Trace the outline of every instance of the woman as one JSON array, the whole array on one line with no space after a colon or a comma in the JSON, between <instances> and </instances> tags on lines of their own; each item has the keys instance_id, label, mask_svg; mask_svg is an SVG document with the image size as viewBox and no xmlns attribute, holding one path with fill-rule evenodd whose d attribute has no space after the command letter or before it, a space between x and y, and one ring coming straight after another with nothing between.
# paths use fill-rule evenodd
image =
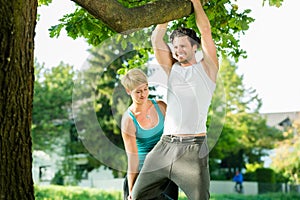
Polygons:
<instances>
[{"instance_id":1,"label":"woman","mask_svg":"<svg viewBox=\"0 0 300 200\"><path fill-rule=\"evenodd\" d=\"M137 177L143 165L146 156L159 140L163 132L164 124L164 117L166 108L166 104L162 101L157 101L153 99L148 99L149 93L147 77L143 71L139 69L132 69L120 80L126 90L127 94L131 96L132 103L122 117L122 123L121 127L122 131L122 135L128 159L128 168L127 177L124 183L124 199L131 199L131 192ZM178 199L178 188L176 184L172 182L168 182L168 186L162 195L166 197L166 199Z\"/></svg>"}]
</instances>

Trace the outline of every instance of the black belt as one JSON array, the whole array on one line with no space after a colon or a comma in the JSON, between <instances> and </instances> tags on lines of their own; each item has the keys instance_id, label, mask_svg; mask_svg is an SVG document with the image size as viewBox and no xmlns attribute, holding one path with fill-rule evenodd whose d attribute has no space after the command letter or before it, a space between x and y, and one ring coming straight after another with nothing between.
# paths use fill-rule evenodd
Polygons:
<instances>
[{"instance_id":1,"label":"black belt","mask_svg":"<svg viewBox=\"0 0 300 200\"><path fill-rule=\"evenodd\" d=\"M194 143L203 142L206 138L206 136L183 136L167 135L163 135L162 137L162 141L173 143L173 142L182 143Z\"/></svg>"}]
</instances>

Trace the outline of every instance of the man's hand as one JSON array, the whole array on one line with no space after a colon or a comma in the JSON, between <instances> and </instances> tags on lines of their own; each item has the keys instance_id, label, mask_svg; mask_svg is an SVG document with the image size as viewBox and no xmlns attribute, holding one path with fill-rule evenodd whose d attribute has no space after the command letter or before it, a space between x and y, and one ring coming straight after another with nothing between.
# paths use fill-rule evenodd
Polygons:
<instances>
[{"instance_id":1,"label":"man's hand","mask_svg":"<svg viewBox=\"0 0 300 200\"><path fill-rule=\"evenodd\" d=\"M189 0L193 3L195 3L199 2L203 5L208 2L210 1L208 0L201 0L203 1L197 0Z\"/></svg>"},{"instance_id":2,"label":"man's hand","mask_svg":"<svg viewBox=\"0 0 300 200\"><path fill-rule=\"evenodd\" d=\"M195 3L199 3L201 1L199 0L189 0L194 4Z\"/></svg>"}]
</instances>

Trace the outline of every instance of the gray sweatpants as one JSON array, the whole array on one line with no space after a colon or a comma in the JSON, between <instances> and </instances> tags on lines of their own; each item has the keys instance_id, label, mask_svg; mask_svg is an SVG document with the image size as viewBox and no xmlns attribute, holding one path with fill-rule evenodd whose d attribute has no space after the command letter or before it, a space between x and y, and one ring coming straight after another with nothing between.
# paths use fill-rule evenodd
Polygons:
<instances>
[{"instance_id":1,"label":"gray sweatpants","mask_svg":"<svg viewBox=\"0 0 300 200\"><path fill-rule=\"evenodd\" d=\"M134 185L132 196L135 199L143 200L157 198L165 188L168 181L171 180L181 188L189 199L194 200L206 200L210 198L209 188L210 184L210 180L208 162L208 151L206 136L196 137L187 137L163 136L157 144L147 156L142 169Z\"/></svg>"}]
</instances>

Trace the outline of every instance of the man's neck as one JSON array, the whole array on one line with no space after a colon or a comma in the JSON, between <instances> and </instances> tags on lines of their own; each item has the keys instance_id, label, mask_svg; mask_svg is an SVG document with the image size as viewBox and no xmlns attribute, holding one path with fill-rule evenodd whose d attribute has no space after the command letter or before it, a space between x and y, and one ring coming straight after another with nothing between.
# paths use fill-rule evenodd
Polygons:
<instances>
[{"instance_id":1,"label":"man's neck","mask_svg":"<svg viewBox=\"0 0 300 200\"><path fill-rule=\"evenodd\" d=\"M191 62L184 62L180 63L179 62L180 66L184 67L188 67L192 65L197 64L196 60L191 61L193 62L189 61Z\"/></svg>"}]
</instances>

